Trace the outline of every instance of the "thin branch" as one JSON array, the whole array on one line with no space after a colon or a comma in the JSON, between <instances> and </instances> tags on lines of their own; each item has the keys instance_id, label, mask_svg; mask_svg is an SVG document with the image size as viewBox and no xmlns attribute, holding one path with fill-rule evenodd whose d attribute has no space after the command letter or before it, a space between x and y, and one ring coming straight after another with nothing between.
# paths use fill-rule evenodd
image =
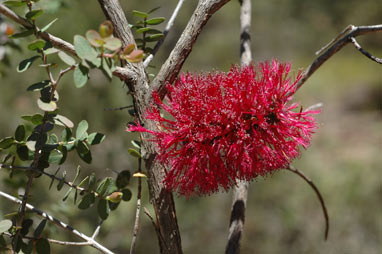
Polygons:
<instances>
[{"instance_id":1,"label":"thin branch","mask_svg":"<svg viewBox=\"0 0 382 254\"><path fill-rule=\"evenodd\" d=\"M91 237L93 239L95 239L98 235L102 225L104 221L105 220L101 220L98 225L93 234Z\"/></svg>"},{"instance_id":2,"label":"thin branch","mask_svg":"<svg viewBox=\"0 0 382 254\"><path fill-rule=\"evenodd\" d=\"M125 109L134 108L134 105L130 105L121 107L113 108L104 108L104 111L114 111L123 110Z\"/></svg>"},{"instance_id":3,"label":"thin branch","mask_svg":"<svg viewBox=\"0 0 382 254\"><path fill-rule=\"evenodd\" d=\"M141 181L141 177L138 177L137 197L137 203L136 214L133 232L133 237L131 243L130 254L133 254L135 249L135 244L137 237L139 228L139 224L141 205L141 196L142 188ZM142 172L141 171L142 160L140 156L140 158L138 158L138 172Z\"/></svg>"},{"instance_id":4,"label":"thin branch","mask_svg":"<svg viewBox=\"0 0 382 254\"><path fill-rule=\"evenodd\" d=\"M213 14L230 0L200 0L192 16L178 41L166 61L162 66L160 70L150 86L152 92L157 91L161 97L164 97L166 93L165 85L167 82L172 83L178 75L183 64L192 50L193 45L201 32L204 26ZM151 93L148 93L146 100L151 101Z\"/></svg>"},{"instance_id":5,"label":"thin branch","mask_svg":"<svg viewBox=\"0 0 382 254\"><path fill-rule=\"evenodd\" d=\"M34 212L40 216L44 218L58 226L64 229L68 230L75 235L84 240L88 243L88 245L93 247L103 252L104 253L110 254L114 254L114 253L107 249L107 248L100 244L90 237L89 237L75 229L71 226L67 224L66 224L59 220L44 212L27 203L26 204L26 208ZM0 192L0 196L1 196L9 200L18 204L22 204L22 200L19 199L1 191Z\"/></svg>"},{"instance_id":6,"label":"thin branch","mask_svg":"<svg viewBox=\"0 0 382 254\"><path fill-rule=\"evenodd\" d=\"M93 191L88 190L84 188L80 187L72 182L68 181L63 178L58 177L52 174L42 171L37 168L29 167L17 166L13 166L2 164L0 164L0 168L4 168L14 170L19 169L17 170L34 171L43 174L51 178L62 182L68 186L75 189L79 191L89 191L89 193L92 193L96 195L94 196L98 196L98 193Z\"/></svg>"},{"instance_id":7,"label":"thin branch","mask_svg":"<svg viewBox=\"0 0 382 254\"><path fill-rule=\"evenodd\" d=\"M322 208L324 216L325 222L325 240L327 240L329 231L329 218L326 206L323 198L319 190L313 182L313 181L306 176L305 175L304 173L291 165L289 165L286 169L296 174L305 180L312 188L316 194L318 198Z\"/></svg>"},{"instance_id":8,"label":"thin branch","mask_svg":"<svg viewBox=\"0 0 382 254\"><path fill-rule=\"evenodd\" d=\"M249 184L247 181L239 181L234 189L233 194L234 194L232 207L231 212L229 230L228 241L226 247L225 254L238 254L240 251L240 241L243 231L245 219L245 212L248 194L248 190ZM241 65L245 66L250 64L252 60L251 44L250 28L251 30L251 13L252 9L251 4L251 0L240 0L240 26L241 30L240 39L240 57Z\"/></svg>"},{"instance_id":9,"label":"thin branch","mask_svg":"<svg viewBox=\"0 0 382 254\"><path fill-rule=\"evenodd\" d=\"M144 207L144 212L146 215L150 220L154 228L157 233L157 235L161 237L162 235L160 234L160 230L158 226L155 222L154 219L151 215L149 211L148 211L146 207ZM164 240L162 237L162 242L164 242Z\"/></svg>"},{"instance_id":10,"label":"thin branch","mask_svg":"<svg viewBox=\"0 0 382 254\"><path fill-rule=\"evenodd\" d=\"M358 50L364 55L370 59L380 64L382 64L382 58L378 58L369 53L368 51L364 50L356 40L354 37L352 37L350 38L353 44L357 50Z\"/></svg>"},{"instance_id":11,"label":"thin branch","mask_svg":"<svg viewBox=\"0 0 382 254\"><path fill-rule=\"evenodd\" d=\"M46 238L47 241L51 243L60 245L69 246L88 246L90 245L89 242L76 242L62 241L54 239ZM34 237L28 236L23 236L22 235L23 239L33 240L37 240L39 239ZM10 237L13 237L13 235L7 232L2 233Z\"/></svg>"},{"instance_id":12,"label":"thin branch","mask_svg":"<svg viewBox=\"0 0 382 254\"><path fill-rule=\"evenodd\" d=\"M152 60L154 56L158 51L160 47L163 43L169 32L174 23L174 21L178 14L180 9L182 6L185 0L178 0L178 3L171 16L163 32L163 38L162 38L158 41L154 47L152 52L151 53L145 60L143 64L145 69L146 68L147 68L149 64Z\"/></svg>"},{"instance_id":13,"label":"thin branch","mask_svg":"<svg viewBox=\"0 0 382 254\"><path fill-rule=\"evenodd\" d=\"M309 67L304 71L301 79L296 84L298 90L316 70L332 56L346 45L352 41L351 37L352 38L362 35L375 32L382 32L382 24L378 25L364 26L356 26L350 25L346 28L334 39L320 50L316 53L320 53L321 55L317 57Z\"/></svg>"}]
</instances>

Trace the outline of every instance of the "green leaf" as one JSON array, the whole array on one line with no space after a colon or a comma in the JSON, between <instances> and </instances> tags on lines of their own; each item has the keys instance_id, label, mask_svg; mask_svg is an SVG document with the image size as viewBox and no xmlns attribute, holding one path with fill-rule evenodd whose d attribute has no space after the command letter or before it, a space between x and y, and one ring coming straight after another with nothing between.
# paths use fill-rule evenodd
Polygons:
<instances>
[{"instance_id":1,"label":"green leaf","mask_svg":"<svg viewBox=\"0 0 382 254\"><path fill-rule=\"evenodd\" d=\"M73 128L74 126L73 122L71 120L64 116L60 115L56 115L54 118L55 124L70 128Z\"/></svg>"},{"instance_id":2,"label":"green leaf","mask_svg":"<svg viewBox=\"0 0 382 254\"><path fill-rule=\"evenodd\" d=\"M72 132L70 128L66 128L62 131L61 136L61 140L65 142L69 141L72 136Z\"/></svg>"},{"instance_id":3,"label":"green leaf","mask_svg":"<svg viewBox=\"0 0 382 254\"><path fill-rule=\"evenodd\" d=\"M77 145L76 147L79 154L85 154L89 152L90 151L89 148L85 142L81 140L78 140Z\"/></svg>"},{"instance_id":4,"label":"green leaf","mask_svg":"<svg viewBox=\"0 0 382 254\"><path fill-rule=\"evenodd\" d=\"M96 145L101 143L105 139L105 135L101 133L92 133L88 136L87 140L90 145Z\"/></svg>"},{"instance_id":5,"label":"green leaf","mask_svg":"<svg viewBox=\"0 0 382 254\"><path fill-rule=\"evenodd\" d=\"M131 142L133 145L134 146L139 149L141 148L141 142L136 140L132 140Z\"/></svg>"},{"instance_id":6,"label":"green leaf","mask_svg":"<svg viewBox=\"0 0 382 254\"><path fill-rule=\"evenodd\" d=\"M54 164L60 164L60 163L63 158L63 153L61 151L54 149L56 150L52 150L49 155L48 162Z\"/></svg>"},{"instance_id":7,"label":"green leaf","mask_svg":"<svg viewBox=\"0 0 382 254\"><path fill-rule=\"evenodd\" d=\"M67 157L67 150L66 146L62 145L60 146L59 146L58 150L61 152L62 156L61 160L57 163L60 165L64 163Z\"/></svg>"},{"instance_id":8,"label":"green leaf","mask_svg":"<svg viewBox=\"0 0 382 254\"><path fill-rule=\"evenodd\" d=\"M115 51L121 48L122 47L122 43L120 39L113 37L109 37L104 40L105 42L104 47L109 50L114 51Z\"/></svg>"},{"instance_id":9,"label":"green leaf","mask_svg":"<svg viewBox=\"0 0 382 254\"><path fill-rule=\"evenodd\" d=\"M122 199L123 201L127 201L131 200L132 194L132 193L129 189L125 188L127 189L123 189L122 192L123 194Z\"/></svg>"},{"instance_id":10,"label":"green leaf","mask_svg":"<svg viewBox=\"0 0 382 254\"><path fill-rule=\"evenodd\" d=\"M49 103L44 102L40 99L38 99L37 103L40 109L47 112L51 112L56 110L57 109L57 105L54 101L50 101Z\"/></svg>"},{"instance_id":11,"label":"green leaf","mask_svg":"<svg viewBox=\"0 0 382 254\"><path fill-rule=\"evenodd\" d=\"M35 141L27 141L26 144L27 148L31 151L35 151L36 147L36 143L38 142Z\"/></svg>"},{"instance_id":12,"label":"green leaf","mask_svg":"<svg viewBox=\"0 0 382 254\"><path fill-rule=\"evenodd\" d=\"M135 149L129 148L128 151L129 154L135 157L140 158L141 158L141 154L137 151Z\"/></svg>"},{"instance_id":13,"label":"green leaf","mask_svg":"<svg viewBox=\"0 0 382 254\"><path fill-rule=\"evenodd\" d=\"M45 219L41 221L34 232L34 238L40 238L43 231L46 225L47 221L46 219Z\"/></svg>"},{"instance_id":14,"label":"green leaf","mask_svg":"<svg viewBox=\"0 0 382 254\"><path fill-rule=\"evenodd\" d=\"M63 62L70 66L72 66L76 64L76 61L70 56L64 52L62 51L61 50L58 54L58 55Z\"/></svg>"},{"instance_id":15,"label":"green leaf","mask_svg":"<svg viewBox=\"0 0 382 254\"><path fill-rule=\"evenodd\" d=\"M95 173L92 173L89 178L88 185L88 189L90 190L94 190L95 188L96 182L96 178L94 174Z\"/></svg>"},{"instance_id":16,"label":"green leaf","mask_svg":"<svg viewBox=\"0 0 382 254\"><path fill-rule=\"evenodd\" d=\"M0 140L0 149L6 149L10 147L15 141L16 140L12 137L7 137L5 138Z\"/></svg>"},{"instance_id":17,"label":"green leaf","mask_svg":"<svg viewBox=\"0 0 382 254\"><path fill-rule=\"evenodd\" d=\"M28 44L28 49L33 51L35 50L39 50L43 49L46 43L44 40L36 40Z\"/></svg>"},{"instance_id":18,"label":"green leaf","mask_svg":"<svg viewBox=\"0 0 382 254\"><path fill-rule=\"evenodd\" d=\"M31 115L27 115L21 116L21 118L27 121L29 121L33 123L35 125L41 124L43 119L43 116L40 114L36 114L32 116Z\"/></svg>"},{"instance_id":19,"label":"green leaf","mask_svg":"<svg viewBox=\"0 0 382 254\"><path fill-rule=\"evenodd\" d=\"M1 234L9 230L12 226L12 221L10 220L1 220L0 223L0 234Z\"/></svg>"},{"instance_id":20,"label":"green leaf","mask_svg":"<svg viewBox=\"0 0 382 254\"><path fill-rule=\"evenodd\" d=\"M116 182L116 186L120 189L121 189L127 186L129 182L131 175L130 171L126 170L120 172L117 177Z\"/></svg>"},{"instance_id":21,"label":"green leaf","mask_svg":"<svg viewBox=\"0 0 382 254\"><path fill-rule=\"evenodd\" d=\"M158 18L154 18L147 20L146 19L146 23L149 25L156 25L160 24L165 21L165 18L163 17L156 17Z\"/></svg>"},{"instance_id":22,"label":"green leaf","mask_svg":"<svg viewBox=\"0 0 382 254\"><path fill-rule=\"evenodd\" d=\"M97 188L96 192L101 196L103 196L105 194L107 195L110 191L111 193L112 188L114 185L112 178L108 177L101 181Z\"/></svg>"},{"instance_id":23,"label":"green leaf","mask_svg":"<svg viewBox=\"0 0 382 254\"><path fill-rule=\"evenodd\" d=\"M45 56L46 55L53 54L60 52L60 50L55 48L49 48L45 50L44 51Z\"/></svg>"},{"instance_id":24,"label":"green leaf","mask_svg":"<svg viewBox=\"0 0 382 254\"><path fill-rule=\"evenodd\" d=\"M43 238L41 238L37 240L36 245L36 250L37 254L50 254L50 245L48 240Z\"/></svg>"},{"instance_id":25,"label":"green leaf","mask_svg":"<svg viewBox=\"0 0 382 254\"><path fill-rule=\"evenodd\" d=\"M25 1L21 1L23 2L17 1L6 1L2 3L10 7L19 7L24 6L28 3Z\"/></svg>"},{"instance_id":26,"label":"green leaf","mask_svg":"<svg viewBox=\"0 0 382 254\"><path fill-rule=\"evenodd\" d=\"M148 14L150 14L161 8L159 5L158 7L156 7L152 9L149 11L148 10Z\"/></svg>"},{"instance_id":27,"label":"green leaf","mask_svg":"<svg viewBox=\"0 0 382 254\"><path fill-rule=\"evenodd\" d=\"M139 34L149 31L151 28L149 27L144 27L139 29L138 29L135 31Z\"/></svg>"},{"instance_id":28,"label":"green leaf","mask_svg":"<svg viewBox=\"0 0 382 254\"><path fill-rule=\"evenodd\" d=\"M163 38L165 36L161 33L159 34L154 34L148 37L146 37L146 41L150 42L157 41Z\"/></svg>"},{"instance_id":29,"label":"green leaf","mask_svg":"<svg viewBox=\"0 0 382 254\"><path fill-rule=\"evenodd\" d=\"M100 35L97 31L93 30L90 30L86 32L86 38L92 46L96 47L100 47L104 45L104 42Z\"/></svg>"},{"instance_id":30,"label":"green leaf","mask_svg":"<svg viewBox=\"0 0 382 254\"><path fill-rule=\"evenodd\" d=\"M75 35L74 38L74 44L75 50L78 56L82 59L88 60L89 61L96 66L99 67L101 63L101 59L99 57L98 59L98 54L97 52L89 43L84 37L79 35Z\"/></svg>"},{"instance_id":31,"label":"green leaf","mask_svg":"<svg viewBox=\"0 0 382 254\"><path fill-rule=\"evenodd\" d=\"M20 232L22 236L24 236L28 234L30 228L33 224L33 220L31 219L24 219L22 222L22 228Z\"/></svg>"},{"instance_id":32,"label":"green leaf","mask_svg":"<svg viewBox=\"0 0 382 254\"><path fill-rule=\"evenodd\" d=\"M106 220L108 217L110 212L110 208L109 208L107 200L103 199L100 199L97 206L97 211L99 216L102 220Z\"/></svg>"},{"instance_id":33,"label":"green leaf","mask_svg":"<svg viewBox=\"0 0 382 254\"><path fill-rule=\"evenodd\" d=\"M19 64L17 68L17 72L23 72L30 68L30 67L35 60L41 57L39 56L33 56L33 57L26 59L25 59L19 63Z\"/></svg>"},{"instance_id":34,"label":"green leaf","mask_svg":"<svg viewBox=\"0 0 382 254\"><path fill-rule=\"evenodd\" d=\"M25 161L29 160L30 159L28 147L25 145L18 145L16 150L18 157L19 155L20 160Z\"/></svg>"},{"instance_id":35,"label":"green leaf","mask_svg":"<svg viewBox=\"0 0 382 254\"><path fill-rule=\"evenodd\" d=\"M133 10L132 12L134 16L140 17L142 18L146 18L148 17L148 13L142 12L141 11Z\"/></svg>"},{"instance_id":36,"label":"green leaf","mask_svg":"<svg viewBox=\"0 0 382 254\"><path fill-rule=\"evenodd\" d=\"M88 135L86 133L88 129L88 124L86 120L82 120L78 125L76 131L76 138L80 140L84 140Z\"/></svg>"},{"instance_id":37,"label":"green leaf","mask_svg":"<svg viewBox=\"0 0 382 254\"><path fill-rule=\"evenodd\" d=\"M20 142L24 140L25 136L25 127L24 125L20 125L16 128L15 135L15 139Z\"/></svg>"},{"instance_id":38,"label":"green leaf","mask_svg":"<svg viewBox=\"0 0 382 254\"><path fill-rule=\"evenodd\" d=\"M50 80L44 80L42 81L41 81L37 83L35 83L31 85L27 88L27 91L40 91L45 88L49 86L50 84L51 86Z\"/></svg>"},{"instance_id":39,"label":"green leaf","mask_svg":"<svg viewBox=\"0 0 382 254\"><path fill-rule=\"evenodd\" d=\"M34 34L34 30L33 29L27 30L26 30L12 35L8 37L13 39L17 38L21 38L29 36Z\"/></svg>"},{"instance_id":40,"label":"green leaf","mask_svg":"<svg viewBox=\"0 0 382 254\"><path fill-rule=\"evenodd\" d=\"M66 176L66 172L65 170L62 174L62 176L56 188L57 188L58 191L60 191L64 185L65 182L64 181Z\"/></svg>"},{"instance_id":41,"label":"green leaf","mask_svg":"<svg viewBox=\"0 0 382 254\"><path fill-rule=\"evenodd\" d=\"M78 206L78 208L83 210L89 208L95 201L95 197L93 193L89 193L85 195L80 202Z\"/></svg>"},{"instance_id":42,"label":"green leaf","mask_svg":"<svg viewBox=\"0 0 382 254\"><path fill-rule=\"evenodd\" d=\"M76 87L79 88L83 87L87 82L89 78L88 75L89 69L84 66L80 64L74 71L73 75L74 81Z\"/></svg>"},{"instance_id":43,"label":"green leaf","mask_svg":"<svg viewBox=\"0 0 382 254\"><path fill-rule=\"evenodd\" d=\"M57 18L55 19L48 24L40 30L42 31L40 32L44 32L47 31L50 27L52 25L59 19Z\"/></svg>"},{"instance_id":44,"label":"green leaf","mask_svg":"<svg viewBox=\"0 0 382 254\"><path fill-rule=\"evenodd\" d=\"M30 11L27 13L26 13L25 17L30 20L34 20L42 14L43 14L43 10L41 9L36 9L31 11Z\"/></svg>"},{"instance_id":45,"label":"green leaf","mask_svg":"<svg viewBox=\"0 0 382 254\"><path fill-rule=\"evenodd\" d=\"M92 157L91 152L89 149L88 153L83 153L79 154L79 157L85 162L89 164L92 162Z\"/></svg>"}]
</instances>

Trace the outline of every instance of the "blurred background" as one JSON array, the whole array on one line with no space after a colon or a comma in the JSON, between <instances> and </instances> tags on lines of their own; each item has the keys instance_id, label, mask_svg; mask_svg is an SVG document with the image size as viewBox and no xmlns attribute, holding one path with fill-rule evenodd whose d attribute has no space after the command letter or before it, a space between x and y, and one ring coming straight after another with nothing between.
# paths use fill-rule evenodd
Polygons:
<instances>
[{"instance_id":1,"label":"blurred background","mask_svg":"<svg viewBox=\"0 0 382 254\"><path fill-rule=\"evenodd\" d=\"M246 214L245 230L242 241L241 253L275 253L376 254L382 251L382 149L381 115L382 103L382 66L364 57L350 43L322 66L304 85L294 99L306 107L318 103L323 103L322 113L318 116L319 128L313 138L312 144L294 164L315 182L324 197L330 217L329 239L324 241L324 221L320 205L314 193L302 179L287 171L280 171L266 178L259 178L251 183ZM294 73L310 65L315 57L314 53L349 25L369 25L382 23L382 2L378 0L305 1L301 0L257 0L252 2L252 49L255 62L276 58L291 62ZM92 71L87 85L79 89L74 87L72 74L65 76L59 88L60 96L59 106L61 114L67 116L77 125L83 118L89 122L90 130L106 134L105 142L93 148L93 163L89 166L80 161L75 154L69 156L70 161L61 167L73 176L78 163L83 168L82 178L94 171L100 176L116 176L113 171L136 170L136 160L127 153L135 134L124 133L126 123L133 120L127 111L105 111L104 108L123 107L131 104L126 87L116 78L111 83L98 71ZM176 196L176 206L184 253L223 253L226 243L232 197L231 192L187 199ZM239 64L239 2L234 0L230 2L211 18L197 41L191 54L183 67L183 71L198 72L216 70L228 71L232 64ZM35 102L38 95L25 91L28 86L46 78L45 72L36 65L24 73L16 73L16 66L22 60L33 55L25 46L31 38L18 41L23 51L15 51L0 64L0 137L11 136L18 124L25 123L19 116L40 112ZM105 20L97 1L79 0L40 0L47 13L37 20L41 27L56 17L60 18L50 29L51 33L72 43L74 34L84 35L87 30L96 28ZM54 188L48 191L49 179L41 177L34 181L30 202L90 236L98 223L95 209L79 210L70 199L61 203L66 187L60 193ZM127 253L131 243L136 204L136 179L132 179L130 186L134 197L130 202L124 202L106 221L97 240L117 253ZM193 12L197 1L186 1L169 35L148 72L155 74L168 56ZM129 22L136 22L131 10L147 11L161 5L154 15L169 18L176 4L177 0L157 1L121 1ZM136 253L159 253L154 228L142 211ZM358 42L375 56L382 57L382 33L357 37ZM25 177L20 176L11 182L6 172L0 172L0 189L15 195L14 181L25 181ZM90 247L70 247L53 246L53 253L99 253ZM46 234L50 237L63 240L79 240L51 225ZM0 198L0 217L17 210L17 205ZM147 184L143 184L143 205L154 215L152 207L148 200ZM33 217L37 226L40 218ZM54 172L57 168L51 167L48 172Z\"/></svg>"}]
</instances>

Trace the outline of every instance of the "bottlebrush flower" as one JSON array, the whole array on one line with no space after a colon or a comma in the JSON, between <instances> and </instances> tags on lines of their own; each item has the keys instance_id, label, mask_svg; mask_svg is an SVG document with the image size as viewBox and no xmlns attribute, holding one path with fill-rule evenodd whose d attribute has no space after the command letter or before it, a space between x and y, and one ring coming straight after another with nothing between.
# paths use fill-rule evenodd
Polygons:
<instances>
[{"instance_id":1,"label":"bottlebrush flower","mask_svg":"<svg viewBox=\"0 0 382 254\"><path fill-rule=\"evenodd\" d=\"M156 122L158 130L149 130L141 126L130 126L129 131L150 132L153 136L153 140L157 143L159 150L158 159L169 166L165 181L167 188L187 196L194 194L209 194L217 191L221 188L227 190L234 185L239 179L249 181L260 175L264 175L286 166L299 155L299 144L305 148L309 145L311 136L316 126L313 115L319 111L304 111L295 103L289 103L296 90L296 83L302 76L297 76L296 81L292 82L288 77L290 63L283 64L275 60L270 63L266 62L245 67L232 67L228 73L218 72L207 74L193 75L189 73L182 75L173 85L167 84L168 93L166 103L162 102L158 95L154 94L155 103L147 113L146 117ZM159 107L168 113L162 117Z\"/></svg>"}]
</instances>

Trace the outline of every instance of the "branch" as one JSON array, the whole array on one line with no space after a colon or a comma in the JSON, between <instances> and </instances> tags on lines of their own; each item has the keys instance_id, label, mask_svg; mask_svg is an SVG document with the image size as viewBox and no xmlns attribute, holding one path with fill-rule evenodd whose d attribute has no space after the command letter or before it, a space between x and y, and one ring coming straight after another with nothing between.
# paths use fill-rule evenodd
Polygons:
<instances>
[{"instance_id":1,"label":"branch","mask_svg":"<svg viewBox=\"0 0 382 254\"><path fill-rule=\"evenodd\" d=\"M245 218L245 212L247 200L249 183L246 181L239 181L236 186L234 190L234 194L230 220L228 240L225 253L228 254L238 254L240 251L240 241L244 226ZM252 60L252 55L250 42L251 14L252 9L251 6L251 0L240 0L240 25L241 29L240 42L240 58L242 66L249 65Z\"/></svg>"},{"instance_id":2,"label":"branch","mask_svg":"<svg viewBox=\"0 0 382 254\"><path fill-rule=\"evenodd\" d=\"M356 48L358 50L364 55L374 61L380 64L382 64L382 58L378 58L374 56L367 51L362 48L358 43L354 37L350 37L351 41Z\"/></svg>"},{"instance_id":3,"label":"branch","mask_svg":"<svg viewBox=\"0 0 382 254\"><path fill-rule=\"evenodd\" d=\"M51 42L54 47L66 52L74 56L78 56L75 52L74 46L70 43L63 40L49 33L45 32L41 33L41 32L37 35L46 41ZM10 9L3 4L0 4L0 13L6 16L15 22L21 25L27 29L32 29L33 25L26 20L15 13ZM118 77L122 80L134 79L134 73L125 68L120 67L116 67L116 69L113 73L114 76Z\"/></svg>"},{"instance_id":4,"label":"branch","mask_svg":"<svg viewBox=\"0 0 382 254\"><path fill-rule=\"evenodd\" d=\"M148 94L147 101L150 101L152 92L157 91L162 98L166 95L165 84L168 83L172 83L178 75L185 61L192 50L194 42L195 42L202 30L202 29L212 15L230 0L200 0L193 14L181 36L164 64L150 86L150 91Z\"/></svg>"},{"instance_id":5,"label":"branch","mask_svg":"<svg viewBox=\"0 0 382 254\"><path fill-rule=\"evenodd\" d=\"M141 196L142 188L141 181L141 177L138 177L137 197L137 203L136 214L133 232L133 236L130 249L130 254L133 254L135 249L135 243L136 241L139 228L139 224L141 205ZM138 172L141 172L142 160L140 157L138 160ZM141 151L142 150L138 151L141 152Z\"/></svg>"},{"instance_id":6,"label":"branch","mask_svg":"<svg viewBox=\"0 0 382 254\"><path fill-rule=\"evenodd\" d=\"M318 198L322 208L324 216L325 222L325 240L327 240L329 231L329 218L327 210L325 204L324 200L320 192L316 186L313 182L313 181L303 174L304 173L291 165L289 165L286 169L296 174L305 180L312 188L316 194Z\"/></svg>"},{"instance_id":7,"label":"branch","mask_svg":"<svg viewBox=\"0 0 382 254\"><path fill-rule=\"evenodd\" d=\"M158 41L154 47L152 52L151 53L145 60L143 64L145 69L146 68L147 68L149 64L152 60L154 56L158 51L160 47L163 43L169 32L174 23L174 21L178 14L180 9L183 4L185 0L179 0L177 5L164 30L163 33L164 36Z\"/></svg>"},{"instance_id":8,"label":"branch","mask_svg":"<svg viewBox=\"0 0 382 254\"><path fill-rule=\"evenodd\" d=\"M115 254L109 250L105 247L94 240L93 238L89 237L75 229L71 226L66 224L61 221L42 211L27 203L26 204L26 208L36 213L40 216L44 218L58 226L69 231L80 238L84 240L88 243L88 245L99 250L104 253L111 254ZM18 204L21 204L22 202L21 200L1 191L0 192L0 196L1 196L9 200ZM85 245L82 242L81 245Z\"/></svg>"},{"instance_id":9,"label":"branch","mask_svg":"<svg viewBox=\"0 0 382 254\"><path fill-rule=\"evenodd\" d=\"M310 66L304 71L301 79L297 83L297 89L299 89L314 72L324 63L332 56L341 49L348 43L352 42L352 38L369 33L376 32L382 32L382 24L377 25L365 26L361 26L355 27L357 26L350 25L346 28L334 39L327 45L317 52L316 54L320 54L320 56L316 58ZM361 51L364 54L375 61L379 63L378 58L374 59L370 57Z\"/></svg>"}]
</instances>

